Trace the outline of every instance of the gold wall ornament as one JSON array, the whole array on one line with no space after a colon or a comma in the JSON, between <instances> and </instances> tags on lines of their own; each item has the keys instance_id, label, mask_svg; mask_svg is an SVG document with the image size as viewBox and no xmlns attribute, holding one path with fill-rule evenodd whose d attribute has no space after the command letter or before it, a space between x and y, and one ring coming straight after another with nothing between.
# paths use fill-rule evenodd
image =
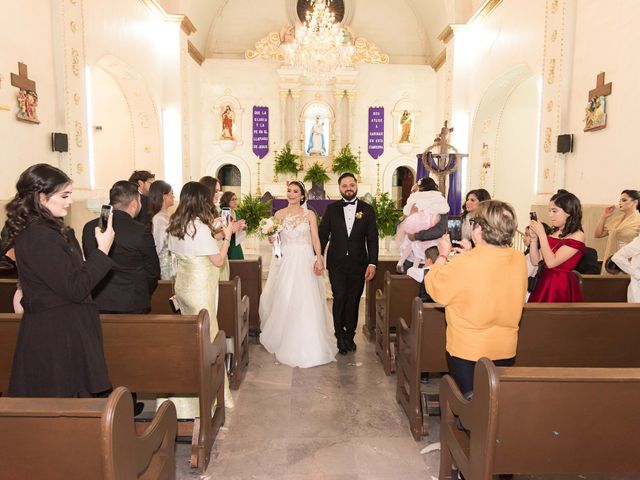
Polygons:
<instances>
[{"instance_id":1,"label":"gold wall ornament","mask_svg":"<svg viewBox=\"0 0 640 480\"><path fill-rule=\"evenodd\" d=\"M559 5L559 0L552 0L551 13L553 14L557 13Z\"/></svg>"},{"instance_id":2,"label":"gold wall ornament","mask_svg":"<svg viewBox=\"0 0 640 480\"><path fill-rule=\"evenodd\" d=\"M557 30L554 30L551 35L551 42L555 42L557 38Z\"/></svg>"},{"instance_id":3,"label":"gold wall ornament","mask_svg":"<svg viewBox=\"0 0 640 480\"><path fill-rule=\"evenodd\" d=\"M279 32L270 32L267 36L259 40L255 44L255 49L249 49L245 51L245 58L250 60L252 59L259 58L269 60L274 60L283 61L284 57L280 49L281 41Z\"/></svg>"},{"instance_id":4,"label":"gold wall ornament","mask_svg":"<svg viewBox=\"0 0 640 480\"><path fill-rule=\"evenodd\" d=\"M149 128L149 118L146 112L141 112L139 115L140 124L141 128Z\"/></svg>"},{"instance_id":5,"label":"gold wall ornament","mask_svg":"<svg viewBox=\"0 0 640 480\"><path fill-rule=\"evenodd\" d=\"M80 95L77 93L75 93L73 97L75 105L78 106L80 105L81 99Z\"/></svg>"},{"instance_id":6,"label":"gold wall ornament","mask_svg":"<svg viewBox=\"0 0 640 480\"><path fill-rule=\"evenodd\" d=\"M550 177L550 170L548 167L544 169L543 174L545 180L548 180Z\"/></svg>"},{"instance_id":7,"label":"gold wall ornament","mask_svg":"<svg viewBox=\"0 0 640 480\"><path fill-rule=\"evenodd\" d=\"M492 121L491 117L489 117L485 119L482 124L482 133L488 133L490 129Z\"/></svg>"},{"instance_id":8,"label":"gold wall ornament","mask_svg":"<svg viewBox=\"0 0 640 480\"><path fill-rule=\"evenodd\" d=\"M146 153L150 153L151 151L151 147L148 145L147 144L144 148L144 152Z\"/></svg>"},{"instance_id":9,"label":"gold wall ornament","mask_svg":"<svg viewBox=\"0 0 640 480\"><path fill-rule=\"evenodd\" d=\"M77 1L78 0L70 0L70 2L72 5L76 5Z\"/></svg>"},{"instance_id":10,"label":"gold wall ornament","mask_svg":"<svg viewBox=\"0 0 640 480\"><path fill-rule=\"evenodd\" d=\"M389 55L381 53L378 47L362 37L356 39L354 44L355 48L355 52L352 57L352 60L354 64L362 62L372 64L389 64Z\"/></svg>"},{"instance_id":11,"label":"gold wall ornament","mask_svg":"<svg viewBox=\"0 0 640 480\"><path fill-rule=\"evenodd\" d=\"M232 94L232 90L230 88L226 88L224 91L224 95L227 96L231 96Z\"/></svg>"},{"instance_id":12,"label":"gold wall ornament","mask_svg":"<svg viewBox=\"0 0 640 480\"><path fill-rule=\"evenodd\" d=\"M70 30L74 33L76 33L78 28L76 23L75 21L71 21L70 24Z\"/></svg>"},{"instance_id":13,"label":"gold wall ornament","mask_svg":"<svg viewBox=\"0 0 640 480\"><path fill-rule=\"evenodd\" d=\"M552 130L548 126L545 131L544 151L548 153L550 151L551 147L551 136Z\"/></svg>"},{"instance_id":14,"label":"gold wall ornament","mask_svg":"<svg viewBox=\"0 0 640 480\"><path fill-rule=\"evenodd\" d=\"M78 174L82 174L84 171L84 165L81 163L77 163L76 166L76 170Z\"/></svg>"},{"instance_id":15,"label":"gold wall ornament","mask_svg":"<svg viewBox=\"0 0 640 480\"><path fill-rule=\"evenodd\" d=\"M549 68L547 82L549 85L553 84L555 77L555 71L556 61L555 57L550 59Z\"/></svg>"},{"instance_id":16,"label":"gold wall ornament","mask_svg":"<svg viewBox=\"0 0 640 480\"><path fill-rule=\"evenodd\" d=\"M548 104L547 102L547 108L546 106L547 112L551 112L553 109L553 100L549 100Z\"/></svg>"},{"instance_id":17,"label":"gold wall ornament","mask_svg":"<svg viewBox=\"0 0 640 480\"><path fill-rule=\"evenodd\" d=\"M72 71L75 76L79 76L80 72L80 65L79 52L74 47L71 52L72 60Z\"/></svg>"},{"instance_id":18,"label":"gold wall ornament","mask_svg":"<svg viewBox=\"0 0 640 480\"><path fill-rule=\"evenodd\" d=\"M76 134L75 141L76 145L79 149L83 147L83 130L82 123L76 120L75 125Z\"/></svg>"}]
</instances>

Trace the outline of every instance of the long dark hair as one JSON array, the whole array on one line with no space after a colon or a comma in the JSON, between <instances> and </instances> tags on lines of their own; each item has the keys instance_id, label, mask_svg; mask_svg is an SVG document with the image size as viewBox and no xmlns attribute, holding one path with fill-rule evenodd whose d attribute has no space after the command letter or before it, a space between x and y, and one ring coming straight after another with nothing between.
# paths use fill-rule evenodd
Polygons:
<instances>
[{"instance_id":1,"label":"long dark hair","mask_svg":"<svg viewBox=\"0 0 640 480\"><path fill-rule=\"evenodd\" d=\"M640 210L640 192L636 190L630 189L626 189L621 192L621 194L625 194L630 197L632 201L634 200L638 201L636 208L639 212Z\"/></svg>"},{"instance_id":2,"label":"long dark hair","mask_svg":"<svg viewBox=\"0 0 640 480\"><path fill-rule=\"evenodd\" d=\"M195 228L190 235L188 231L189 224L193 225L195 220L198 218L213 231L214 217L212 210L213 206L211 192L206 186L198 182L192 181L186 183L183 187L180 196L180 202L175 212L170 218L169 225L166 231L171 235L183 239L188 233L192 238L195 234Z\"/></svg>"},{"instance_id":3,"label":"long dark hair","mask_svg":"<svg viewBox=\"0 0 640 480\"><path fill-rule=\"evenodd\" d=\"M466 194L462 207L462 213L461 218L465 218L469 213L466 208L466 202L469 198L470 195L474 195L480 202L488 200L491 200L491 196L487 190L483 188L471 190Z\"/></svg>"},{"instance_id":4,"label":"long dark hair","mask_svg":"<svg viewBox=\"0 0 640 480\"><path fill-rule=\"evenodd\" d=\"M205 186L210 190L211 200L212 209L214 217L218 217L219 215L216 207L214 203L214 199L216 192L217 186L222 184L216 177L206 175L199 179L199 183Z\"/></svg>"},{"instance_id":5,"label":"long dark hair","mask_svg":"<svg viewBox=\"0 0 640 480\"><path fill-rule=\"evenodd\" d=\"M162 208L164 199L164 195L169 194L172 190L171 185L166 182L162 180L157 180L152 183L150 189L149 188L148 205L149 220L151 223L153 218Z\"/></svg>"},{"instance_id":6,"label":"long dark hair","mask_svg":"<svg viewBox=\"0 0 640 480\"><path fill-rule=\"evenodd\" d=\"M7 249L13 247L17 236L33 222L39 220L53 227L65 237L65 228L63 220L52 215L48 208L42 205L39 194L44 194L47 199L73 182L62 170L48 164L41 163L30 166L20 176L16 184L16 194L6 207L7 216L6 227L7 234L3 244Z\"/></svg>"},{"instance_id":7,"label":"long dark hair","mask_svg":"<svg viewBox=\"0 0 640 480\"><path fill-rule=\"evenodd\" d=\"M563 238L578 231L582 231L582 212L580 200L573 194L561 188L558 192L551 197L550 201L569 215L564 227L560 233L559 237ZM557 226L554 231L554 232L560 230Z\"/></svg>"},{"instance_id":8,"label":"long dark hair","mask_svg":"<svg viewBox=\"0 0 640 480\"><path fill-rule=\"evenodd\" d=\"M418 187L419 191L437 191L439 190L438 185L433 178L429 177L424 177L418 181Z\"/></svg>"}]
</instances>

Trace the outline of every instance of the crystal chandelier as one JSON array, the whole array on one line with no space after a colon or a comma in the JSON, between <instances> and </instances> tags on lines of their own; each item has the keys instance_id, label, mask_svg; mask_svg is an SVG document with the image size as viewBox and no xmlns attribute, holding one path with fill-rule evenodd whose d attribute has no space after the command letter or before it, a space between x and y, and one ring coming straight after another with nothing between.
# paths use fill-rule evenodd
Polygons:
<instances>
[{"instance_id":1,"label":"crystal chandelier","mask_svg":"<svg viewBox=\"0 0 640 480\"><path fill-rule=\"evenodd\" d=\"M334 13L328 8L332 0L311 0L312 11L306 11L306 20L303 25L297 28L294 41L283 46L286 62L290 65L300 69L306 77L316 83L325 84L334 77L342 69L352 65L352 58L354 51L349 34L336 23Z\"/></svg>"}]
</instances>

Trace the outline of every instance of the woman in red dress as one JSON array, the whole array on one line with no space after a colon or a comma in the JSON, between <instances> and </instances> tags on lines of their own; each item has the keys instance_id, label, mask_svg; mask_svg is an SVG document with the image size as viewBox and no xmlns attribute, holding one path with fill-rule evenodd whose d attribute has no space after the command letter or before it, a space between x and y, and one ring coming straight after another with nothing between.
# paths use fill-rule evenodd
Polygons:
<instances>
[{"instance_id":1,"label":"woman in red dress","mask_svg":"<svg viewBox=\"0 0 640 480\"><path fill-rule=\"evenodd\" d=\"M549 205L549 212L550 222L554 230L548 237L541 222L532 219L530 226L531 238L530 254L531 262L535 264L544 259L544 270L528 300L529 303L570 302L582 302L582 296L579 283L572 271L578 264L585 250L585 236L581 226L582 215L580 201L576 196L564 190L559 190L551 199Z\"/></svg>"}]
</instances>

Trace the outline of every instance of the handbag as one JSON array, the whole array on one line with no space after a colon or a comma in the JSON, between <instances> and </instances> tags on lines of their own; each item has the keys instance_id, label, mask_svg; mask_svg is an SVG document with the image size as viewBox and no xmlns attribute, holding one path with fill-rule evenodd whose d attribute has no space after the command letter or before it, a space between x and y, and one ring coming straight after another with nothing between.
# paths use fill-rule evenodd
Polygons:
<instances>
[{"instance_id":1,"label":"handbag","mask_svg":"<svg viewBox=\"0 0 640 480\"><path fill-rule=\"evenodd\" d=\"M541 260L538 265L538 269L535 275L531 277L528 277L528 281L527 290L530 294L534 289L542 275L542 273L544 269L544 260Z\"/></svg>"}]
</instances>

